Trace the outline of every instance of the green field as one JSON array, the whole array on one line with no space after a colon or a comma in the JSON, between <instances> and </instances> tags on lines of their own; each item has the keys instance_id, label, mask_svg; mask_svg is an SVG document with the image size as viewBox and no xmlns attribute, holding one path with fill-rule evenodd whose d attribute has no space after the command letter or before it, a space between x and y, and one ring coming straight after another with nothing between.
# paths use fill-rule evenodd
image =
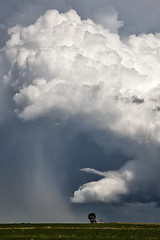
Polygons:
<instances>
[{"instance_id":1,"label":"green field","mask_svg":"<svg viewBox=\"0 0 160 240\"><path fill-rule=\"evenodd\" d=\"M27 240L40 240L45 239L50 240L48 239L59 240L84 240L82 239L89 240L104 240L102 239L119 240L160 240L160 224L138 224L116 223L104 223L98 224L99 223L95 224L0 224L0 240L14 240L18 239Z\"/></svg>"}]
</instances>

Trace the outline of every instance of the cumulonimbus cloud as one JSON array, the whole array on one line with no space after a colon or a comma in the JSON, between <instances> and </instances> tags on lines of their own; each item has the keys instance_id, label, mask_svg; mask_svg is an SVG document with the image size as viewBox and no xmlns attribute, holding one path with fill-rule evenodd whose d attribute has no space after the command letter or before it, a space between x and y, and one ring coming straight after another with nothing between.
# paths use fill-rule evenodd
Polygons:
<instances>
[{"instance_id":1,"label":"cumulonimbus cloud","mask_svg":"<svg viewBox=\"0 0 160 240\"><path fill-rule=\"evenodd\" d=\"M63 120L69 119L74 116L82 115L84 120L90 118L93 123L92 127L106 131L108 129L122 136L136 141L140 144L158 144L160 140L160 134L159 130L160 124L159 120L160 108L160 86L159 82L160 68L160 34L144 34L137 36L133 35L123 42L117 33L112 33L101 25L96 24L91 20L82 20L74 10L61 14L56 10L49 10L45 15L40 17L35 23L27 27L16 26L9 30L10 38L3 50L3 54L8 64L9 71L3 75L4 84L8 86L12 91L12 95L14 110L18 117L26 121L48 116L53 117L55 112L61 112L60 118ZM135 182L143 186L143 180L136 172L138 168L143 166L146 155L137 154L137 159L131 164L127 164L117 171L111 171L104 174L102 179L96 182L91 182L84 185L75 192L72 201L77 202L95 201L112 202L120 201L122 195L130 195L130 188ZM151 163L151 159L146 159L147 171L152 174L152 180L154 180L153 168L150 169ZM101 173L96 170L89 170L90 172ZM154 161L159 165L157 156Z\"/></svg>"}]
</instances>

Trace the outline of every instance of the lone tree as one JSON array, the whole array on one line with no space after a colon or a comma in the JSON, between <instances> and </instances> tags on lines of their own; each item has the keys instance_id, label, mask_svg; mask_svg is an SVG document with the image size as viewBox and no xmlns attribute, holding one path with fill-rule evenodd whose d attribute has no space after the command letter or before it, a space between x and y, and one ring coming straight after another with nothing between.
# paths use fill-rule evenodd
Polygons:
<instances>
[{"instance_id":1,"label":"lone tree","mask_svg":"<svg viewBox=\"0 0 160 240\"><path fill-rule=\"evenodd\" d=\"M88 219L89 219L91 223L96 223L96 214L95 213L91 213L88 215Z\"/></svg>"}]
</instances>

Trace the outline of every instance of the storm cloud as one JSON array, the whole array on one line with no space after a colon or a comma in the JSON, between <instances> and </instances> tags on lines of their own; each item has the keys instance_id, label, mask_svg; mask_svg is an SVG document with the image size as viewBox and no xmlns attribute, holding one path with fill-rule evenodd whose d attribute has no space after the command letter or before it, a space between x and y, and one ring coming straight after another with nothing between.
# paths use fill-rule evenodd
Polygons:
<instances>
[{"instance_id":1,"label":"storm cloud","mask_svg":"<svg viewBox=\"0 0 160 240\"><path fill-rule=\"evenodd\" d=\"M92 207L103 214L102 206L112 209L110 215L112 220L116 218L114 209L123 209L122 220L127 218L128 214L141 206L143 217L146 206L154 211L149 221L159 221L155 215L155 208L159 206L159 147L160 135L159 130L160 86L159 82L160 66L160 36L158 27L156 22L159 16L154 7L159 5L158 1L151 5L151 1L129 3L121 0L121 5L114 1L91 1L84 1L80 2L72 1L48 1L41 3L28 1L23 7L17 0L14 5L8 0L8 9L2 1L4 17L0 28L2 32L0 56L0 131L1 187L4 193L1 197L0 204L2 211L1 221L83 221L82 215ZM151 21L140 21L149 15L155 10L155 14ZM137 16L132 20L131 9L135 9ZM142 8L143 4L145 11L142 17L139 12ZM137 214L133 219L144 219ZM29 11L31 17L26 18Z\"/></svg>"}]
</instances>

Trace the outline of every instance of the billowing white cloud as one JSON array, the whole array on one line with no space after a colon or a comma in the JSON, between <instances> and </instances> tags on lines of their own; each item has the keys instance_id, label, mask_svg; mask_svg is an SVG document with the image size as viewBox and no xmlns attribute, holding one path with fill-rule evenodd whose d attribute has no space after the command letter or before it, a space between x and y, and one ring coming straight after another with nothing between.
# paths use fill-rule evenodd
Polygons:
<instances>
[{"instance_id":1,"label":"billowing white cloud","mask_svg":"<svg viewBox=\"0 0 160 240\"><path fill-rule=\"evenodd\" d=\"M133 179L132 178L132 172L126 171L122 172L122 173L114 171L110 172L102 173L93 169L86 169L83 171L94 173L99 175L103 175L106 177L96 182L92 182L85 184L79 188L80 189L74 192L74 197L70 199L74 202L83 203L87 201L90 202L94 201L98 201L108 203L118 202L123 194L127 194L129 193L129 189L126 183Z\"/></svg>"},{"instance_id":2,"label":"billowing white cloud","mask_svg":"<svg viewBox=\"0 0 160 240\"><path fill-rule=\"evenodd\" d=\"M138 36L132 35L123 42L117 33L112 33L101 25L96 24L91 20L81 20L80 16L73 10L61 14L56 10L49 10L33 24L27 27L16 26L9 30L10 38L3 50L3 54L8 61L9 71L2 77L12 90L12 97L15 105L14 110L20 119L27 120L35 120L41 117L50 116L54 118L55 113L60 115L60 120L68 120L73 117L83 116L83 125L92 128L98 129L105 132L109 130L119 135L130 139L140 144L145 145L146 149L148 145L159 144L160 138L160 134L159 130L160 124L159 118L160 110L160 85L159 81L160 67L160 34L143 34ZM141 174L136 172L143 167L146 159L146 171L152 176L147 186L156 181L158 177L154 178L155 165L151 168L151 160L144 152L136 153L135 159L132 163L128 162L119 170L106 172L100 181L85 184L74 193L73 202L97 201L110 202L116 202L121 200L121 196L129 195L134 187L134 193L139 191L143 185L145 178L140 178ZM96 140L106 149L105 141ZM154 160L159 167L158 159L155 155ZM88 170L99 174L96 170ZM138 183L140 187L135 187Z\"/></svg>"}]
</instances>

